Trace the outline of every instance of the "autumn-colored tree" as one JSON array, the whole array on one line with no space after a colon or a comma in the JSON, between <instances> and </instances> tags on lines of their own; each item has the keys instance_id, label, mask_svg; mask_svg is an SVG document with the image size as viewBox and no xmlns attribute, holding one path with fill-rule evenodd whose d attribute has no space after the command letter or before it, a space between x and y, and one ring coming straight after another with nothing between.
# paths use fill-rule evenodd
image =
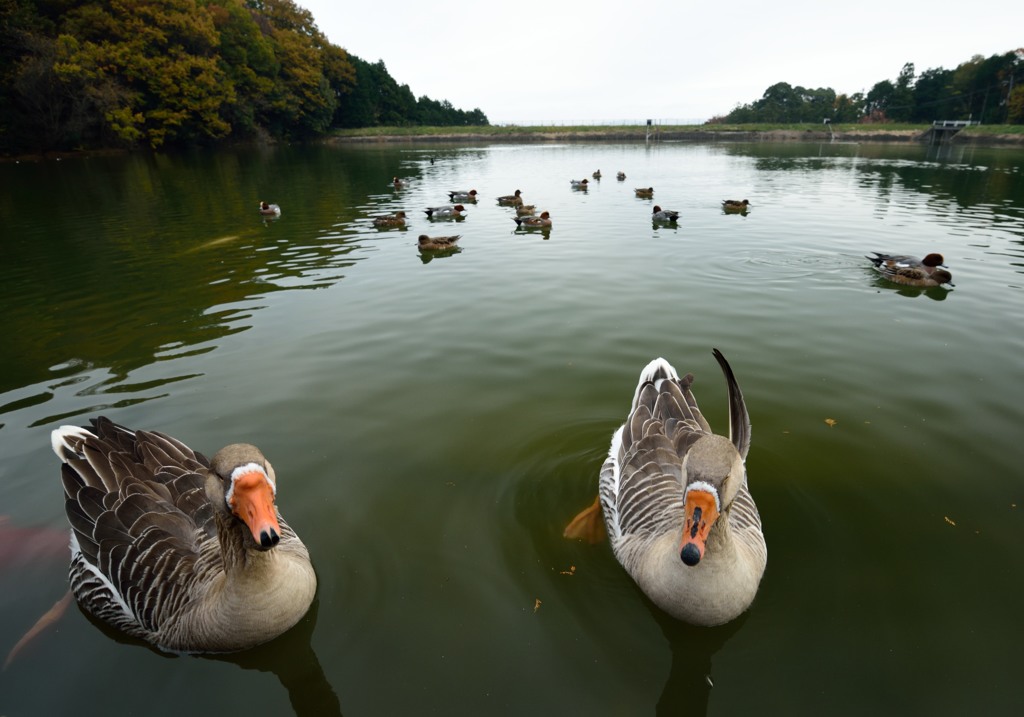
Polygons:
<instances>
[{"instance_id":1,"label":"autumn-colored tree","mask_svg":"<svg viewBox=\"0 0 1024 717\"><path fill-rule=\"evenodd\" d=\"M192 0L111 0L105 4L86 3L67 13L57 42L67 51L54 65L54 70L64 83L82 86L87 94L107 100L97 104L109 129L125 143L144 142L155 148L169 142L183 142L227 136L231 128L220 113L233 99L233 86L226 81L216 55L219 39L209 14Z\"/></svg>"},{"instance_id":2,"label":"autumn-colored tree","mask_svg":"<svg viewBox=\"0 0 1024 717\"><path fill-rule=\"evenodd\" d=\"M311 14L290 0L246 0L245 6L251 10L264 34L272 40L280 69L267 95L267 118L272 134L279 136L310 136L323 133L330 127L337 104L337 95L325 73L328 64L333 75L344 75L344 56L338 52L324 53L329 44L317 27Z\"/></svg>"},{"instance_id":3,"label":"autumn-colored tree","mask_svg":"<svg viewBox=\"0 0 1024 717\"><path fill-rule=\"evenodd\" d=\"M291 0L0 0L0 150L47 149L116 145L161 147L218 141L231 137L310 138L342 124L418 124L426 114L445 124L487 123L480 109L469 113L427 98L422 108L407 85L398 85L380 62L365 73L357 73L357 60L327 40L317 27L311 13ZM364 101L379 90L369 105Z\"/></svg>"},{"instance_id":4,"label":"autumn-colored tree","mask_svg":"<svg viewBox=\"0 0 1024 717\"><path fill-rule=\"evenodd\" d=\"M268 98L274 86L274 78L280 73L280 62L276 55L273 41L262 32L251 11L243 6L239 0L208 3L207 8L220 39L219 61L224 74L233 85L235 93L234 100L224 108L224 116L231 124L235 133L243 136L259 132L266 122L269 104Z\"/></svg>"}]
</instances>

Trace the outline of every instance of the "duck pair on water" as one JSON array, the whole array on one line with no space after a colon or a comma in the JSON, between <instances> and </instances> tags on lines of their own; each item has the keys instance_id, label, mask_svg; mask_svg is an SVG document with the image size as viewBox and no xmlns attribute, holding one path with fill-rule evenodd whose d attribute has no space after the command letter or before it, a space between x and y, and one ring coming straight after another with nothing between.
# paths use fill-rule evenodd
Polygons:
<instances>
[{"instance_id":1,"label":"duck pair on water","mask_svg":"<svg viewBox=\"0 0 1024 717\"><path fill-rule=\"evenodd\" d=\"M937 253L930 253L922 259L906 255L895 255L873 252L866 256L873 264L875 269L887 280L904 285L924 288L935 287L946 284L953 288L952 276L945 264L943 256Z\"/></svg>"}]
</instances>

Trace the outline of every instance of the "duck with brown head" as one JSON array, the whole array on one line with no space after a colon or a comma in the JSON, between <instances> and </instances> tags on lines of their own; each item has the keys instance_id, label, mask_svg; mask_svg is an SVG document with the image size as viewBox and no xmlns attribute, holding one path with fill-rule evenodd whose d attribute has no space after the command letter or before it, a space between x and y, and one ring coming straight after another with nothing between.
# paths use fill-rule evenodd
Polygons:
<instances>
[{"instance_id":1,"label":"duck with brown head","mask_svg":"<svg viewBox=\"0 0 1024 717\"><path fill-rule=\"evenodd\" d=\"M747 199L739 200L728 199L722 201L721 205L724 212L729 213L745 213L751 205Z\"/></svg>"},{"instance_id":2,"label":"duck with brown head","mask_svg":"<svg viewBox=\"0 0 1024 717\"><path fill-rule=\"evenodd\" d=\"M513 194L500 196L497 199L498 204L502 206L516 206L522 204L523 202L521 190L516 189Z\"/></svg>"},{"instance_id":3,"label":"duck with brown head","mask_svg":"<svg viewBox=\"0 0 1024 717\"><path fill-rule=\"evenodd\" d=\"M431 237L427 235L420 235L418 238L418 247L420 251L445 251L457 249L457 242L461 237L460 235L442 236Z\"/></svg>"},{"instance_id":4,"label":"duck with brown head","mask_svg":"<svg viewBox=\"0 0 1024 717\"><path fill-rule=\"evenodd\" d=\"M652 221L655 223L661 223L665 224L674 223L679 219L679 212L674 210L664 210L658 205L654 205L652 212Z\"/></svg>"},{"instance_id":5,"label":"duck with brown head","mask_svg":"<svg viewBox=\"0 0 1024 717\"><path fill-rule=\"evenodd\" d=\"M518 228L550 228L552 225L552 221L548 211L543 211L540 215L534 216L530 215L524 216L518 216L513 218Z\"/></svg>"},{"instance_id":6,"label":"duck with brown head","mask_svg":"<svg viewBox=\"0 0 1024 717\"><path fill-rule=\"evenodd\" d=\"M374 217L372 221L373 225L378 228L384 228L405 227L407 219L405 211L399 211L391 214Z\"/></svg>"}]
</instances>

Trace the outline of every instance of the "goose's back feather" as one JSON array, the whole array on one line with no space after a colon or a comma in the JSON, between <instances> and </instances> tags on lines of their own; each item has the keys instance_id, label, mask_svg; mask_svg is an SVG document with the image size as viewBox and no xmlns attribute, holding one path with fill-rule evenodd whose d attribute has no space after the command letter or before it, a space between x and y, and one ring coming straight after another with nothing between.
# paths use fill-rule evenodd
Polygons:
<instances>
[{"instance_id":1,"label":"goose's back feather","mask_svg":"<svg viewBox=\"0 0 1024 717\"><path fill-rule=\"evenodd\" d=\"M634 396L630 413L618 436L603 467L601 480L602 504L609 504L605 514L615 518L608 527L613 536L654 535L682 523L683 505L681 458L700 435L712 433L710 427L700 411L690 388L694 378L690 373L680 379L670 365L660 359L650 363L642 374Z\"/></svg>"}]
</instances>

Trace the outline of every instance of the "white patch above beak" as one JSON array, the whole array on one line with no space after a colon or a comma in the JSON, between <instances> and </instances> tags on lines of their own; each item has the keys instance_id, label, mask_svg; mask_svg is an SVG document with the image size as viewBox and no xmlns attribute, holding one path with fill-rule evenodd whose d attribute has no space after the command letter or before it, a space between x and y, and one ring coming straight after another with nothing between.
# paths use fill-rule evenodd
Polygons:
<instances>
[{"instance_id":1,"label":"white patch above beak","mask_svg":"<svg viewBox=\"0 0 1024 717\"><path fill-rule=\"evenodd\" d=\"M272 495L276 498L276 487L269 477L265 469L261 466L255 463L248 463L234 468L230 476L231 485L225 497L226 502L230 505L232 504L234 488L237 480L239 477L255 472L260 473L271 488Z\"/></svg>"},{"instance_id":2,"label":"white patch above beak","mask_svg":"<svg viewBox=\"0 0 1024 717\"><path fill-rule=\"evenodd\" d=\"M684 493L684 504L691 489L709 493L714 497L716 510L721 514L721 504L718 490L712 485L703 481L695 481L687 486Z\"/></svg>"}]
</instances>

